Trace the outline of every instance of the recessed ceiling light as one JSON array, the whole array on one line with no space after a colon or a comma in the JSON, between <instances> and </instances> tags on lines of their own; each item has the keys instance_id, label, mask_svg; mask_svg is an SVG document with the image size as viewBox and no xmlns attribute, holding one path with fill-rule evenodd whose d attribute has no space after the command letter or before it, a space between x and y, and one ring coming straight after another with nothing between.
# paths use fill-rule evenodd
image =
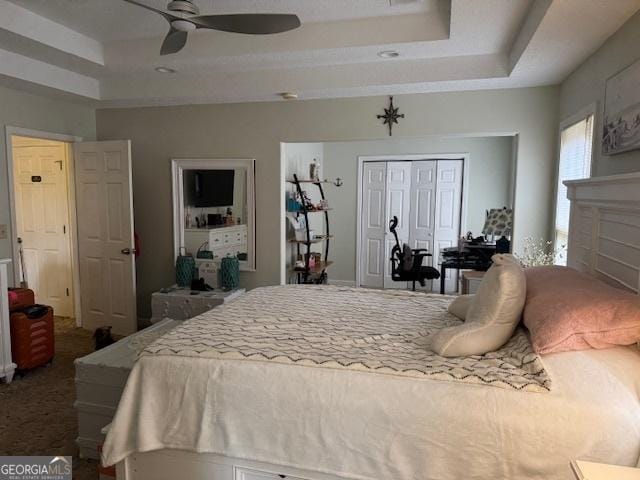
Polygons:
<instances>
[{"instance_id":1,"label":"recessed ceiling light","mask_svg":"<svg viewBox=\"0 0 640 480\"><path fill-rule=\"evenodd\" d=\"M397 51L391 50L386 50L388 51L384 51L378 52L378 56L382 58L395 58L400 56L400 55Z\"/></svg>"},{"instance_id":2,"label":"recessed ceiling light","mask_svg":"<svg viewBox=\"0 0 640 480\"><path fill-rule=\"evenodd\" d=\"M284 93L280 93L280 95L283 99L288 100L294 100L298 99L298 94L293 92L282 92Z\"/></svg>"},{"instance_id":3,"label":"recessed ceiling light","mask_svg":"<svg viewBox=\"0 0 640 480\"><path fill-rule=\"evenodd\" d=\"M155 70L160 73L174 73L177 72L173 69L166 67L162 67L162 66L160 67L156 67Z\"/></svg>"}]
</instances>

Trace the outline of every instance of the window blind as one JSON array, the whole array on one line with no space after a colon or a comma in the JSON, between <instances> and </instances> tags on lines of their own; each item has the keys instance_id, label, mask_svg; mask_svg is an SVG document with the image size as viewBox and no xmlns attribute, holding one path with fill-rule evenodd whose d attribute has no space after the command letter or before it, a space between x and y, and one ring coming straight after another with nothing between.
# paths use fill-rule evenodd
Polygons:
<instances>
[{"instance_id":1,"label":"window blind","mask_svg":"<svg viewBox=\"0 0 640 480\"><path fill-rule=\"evenodd\" d=\"M567 180L581 179L590 177L591 171L593 128L593 114L566 128L561 131L559 169L555 221L555 249L560 250L566 250L566 244L568 239L570 203L567 197L567 189L563 182ZM566 254L558 257L557 263L566 263Z\"/></svg>"}]
</instances>

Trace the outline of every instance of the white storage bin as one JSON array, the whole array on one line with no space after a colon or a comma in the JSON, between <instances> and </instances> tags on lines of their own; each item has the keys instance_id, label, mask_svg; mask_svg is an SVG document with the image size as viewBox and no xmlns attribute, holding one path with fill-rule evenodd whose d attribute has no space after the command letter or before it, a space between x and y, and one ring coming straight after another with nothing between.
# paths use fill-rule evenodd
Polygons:
<instances>
[{"instance_id":1,"label":"white storage bin","mask_svg":"<svg viewBox=\"0 0 640 480\"><path fill-rule=\"evenodd\" d=\"M76 440L82 458L98 458L98 446L104 440L100 430L112 421L114 415L128 377L141 345L149 342L178 325L179 321L166 319L123 339L105 348L75 360L76 375L75 379L76 389L76 401L74 405L77 411L78 423L78 436Z\"/></svg>"}]
</instances>

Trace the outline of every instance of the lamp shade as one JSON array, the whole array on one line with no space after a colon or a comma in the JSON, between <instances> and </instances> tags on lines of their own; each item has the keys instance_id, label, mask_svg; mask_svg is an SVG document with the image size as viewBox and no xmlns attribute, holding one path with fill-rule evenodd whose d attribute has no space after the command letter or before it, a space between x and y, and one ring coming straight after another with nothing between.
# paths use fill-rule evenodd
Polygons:
<instances>
[{"instance_id":1,"label":"lamp shade","mask_svg":"<svg viewBox=\"0 0 640 480\"><path fill-rule=\"evenodd\" d=\"M485 235L506 236L510 236L513 228L513 210L506 207L501 208L490 209L487 214L486 220L482 232Z\"/></svg>"}]
</instances>

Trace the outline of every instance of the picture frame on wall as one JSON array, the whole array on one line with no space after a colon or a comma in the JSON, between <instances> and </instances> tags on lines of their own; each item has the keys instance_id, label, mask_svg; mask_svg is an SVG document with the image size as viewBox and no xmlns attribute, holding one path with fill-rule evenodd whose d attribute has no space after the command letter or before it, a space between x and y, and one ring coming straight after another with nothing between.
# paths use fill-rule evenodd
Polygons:
<instances>
[{"instance_id":1,"label":"picture frame on wall","mask_svg":"<svg viewBox=\"0 0 640 480\"><path fill-rule=\"evenodd\" d=\"M640 148L640 59L609 78L606 83L603 127L602 138L602 155L612 155Z\"/></svg>"}]
</instances>

